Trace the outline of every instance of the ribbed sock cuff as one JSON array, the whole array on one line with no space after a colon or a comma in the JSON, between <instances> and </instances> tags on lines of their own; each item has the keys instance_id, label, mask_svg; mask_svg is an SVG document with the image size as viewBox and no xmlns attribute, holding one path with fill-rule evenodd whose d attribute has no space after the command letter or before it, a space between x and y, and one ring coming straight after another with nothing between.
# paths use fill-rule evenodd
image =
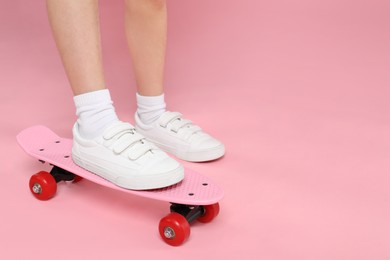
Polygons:
<instances>
[{"instance_id":1,"label":"ribbed sock cuff","mask_svg":"<svg viewBox=\"0 0 390 260\"><path fill-rule=\"evenodd\" d=\"M76 108L86 105L90 105L103 102L105 101L108 102L112 102L109 90L107 89L102 89L104 90L99 90L86 93L78 95L73 97Z\"/></svg>"}]
</instances>

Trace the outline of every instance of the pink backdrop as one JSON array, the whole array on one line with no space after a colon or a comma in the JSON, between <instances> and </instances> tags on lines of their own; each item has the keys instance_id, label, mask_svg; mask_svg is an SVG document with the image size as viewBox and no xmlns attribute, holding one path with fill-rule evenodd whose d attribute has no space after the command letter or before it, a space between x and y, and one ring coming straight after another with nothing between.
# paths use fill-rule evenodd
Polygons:
<instances>
[{"instance_id":1,"label":"pink backdrop","mask_svg":"<svg viewBox=\"0 0 390 260\"><path fill-rule=\"evenodd\" d=\"M227 149L226 157L216 162L199 164L189 163L184 164L209 176L224 188L226 195L221 204L221 215L211 224L193 226L190 240L181 248L172 248L162 243L157 231L157 223L168 211L168 204L132 196L97 186L87 181L75 185L61 184L56 198L47 202L36 201L29 192L27 184L30 175L41 169L48 169L23 153L16 143L15 136L21 129L34 124L45 124L63 136L71 137L70 129L75 119L71 93L49 30L43 1L0 0L0 39L1 133L0 166L1 182L0 253L2 259L104 259L212 259L328 259L390 259L390 203L389 178L390 122L389 116L390 76L390 2L385 0L299 0L295 1L221 0L169 0L169 41L166 76L166 92L169 109L180 111L225 142ZM106 76L120 117L133 122L132 116L135 109L134 83L124 36L122 1L102 0L101 5L103 42Z\"/></svg>"}]
</instances>

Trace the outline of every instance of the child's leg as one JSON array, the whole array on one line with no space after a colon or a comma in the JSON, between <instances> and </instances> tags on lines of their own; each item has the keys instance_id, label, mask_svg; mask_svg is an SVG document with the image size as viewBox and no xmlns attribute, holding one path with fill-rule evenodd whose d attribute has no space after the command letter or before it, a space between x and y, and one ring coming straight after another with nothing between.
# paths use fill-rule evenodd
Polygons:
<instances>
[{"instance_id":1,"label":"child's leg","mask_svg":"<svg viewBox=\"0 0 390 260\"><path fill-rule=\"evenodd\" d=\"M103 73L99 27L98 6L98 0L47 0L47 6L48 14L54 37L59 50L66 73L74 94L74 100L76 107L76 111L78 118L78 130L83 137L91 139L101 135L108 126L118 120L112 104L111 98L108 90L105 90L105 85Z\"/></svg>"},{"instance_id":2,"label":"child's leg","mask_svg":"<svg viewBox=\"0 0 390 260\"><path fill-rule=\"evenodd\" d=\"M137 103L138 107L137 112L142 119L148 123L155 121L165 112L165 104L163 92L164 69L167 33L167 9L165 0L126 0L125 23L127 41L133 64L137 87Z\"/></svg>"},{"instance_id":3,"label":"child's leg","mask_svg":"<svg viewBox=\"0 0 390 260\"><path fill-rule=\"evenodd\" d=\"M49 18L55 40L61 56L63 63L65 69L72 88L75 95L77 95L105 88L103 72L99 26L98 5L98 0L47 0L47 6Z\"/></svg>"},{"instance_id":4,"label":"child's leg","mask_svg":"<svg viewBox=\"0 0 390 260\"><path fill-rule=\"evenodd\" d=\"M199 127L184 119L177 113L166 112L163 91L163 80L167 27L167 9L165 0L126 0L126 33L136 78L138 92L137 97L137 102L138 108L135 117L137 130L154 142L161 148L177 156L182 159L192 161L206 161L215 159L224 155L224 145L219 141L202 131Z\"/></svg>"},{"instance_id":5,"label":"child's leg","mask_svg":"<svg viewBox=\"0 0 390 260\"><path fill-rule=\"evenodd\" d=\"M136 79L138 94L145 96L157 96L163 94L163 82L167 28L167 13L165 0L126 0L126 15L125 19L126 35L129 48L133 64Z\"/></svg>"},{"instance_id":6,"label":"child's leg","mask_svg":"<svg viewBox=\"0 0 390 260\"><path fill-rule=\"evenodd\" d=\"M75 163L84 168L122 187L132 189L151 189L169 186L182 180L184 175L182 166L163 152L150 143L141 135L135 132L133 126L118 120L111 99L109 91L105 88L102 65L98 12L98 0L47 0L48 12L54 35L69 80L75 95L74 99L77 110L78 119L73 128L73 138L72 157Z\"/></svg>"}]
</instances>

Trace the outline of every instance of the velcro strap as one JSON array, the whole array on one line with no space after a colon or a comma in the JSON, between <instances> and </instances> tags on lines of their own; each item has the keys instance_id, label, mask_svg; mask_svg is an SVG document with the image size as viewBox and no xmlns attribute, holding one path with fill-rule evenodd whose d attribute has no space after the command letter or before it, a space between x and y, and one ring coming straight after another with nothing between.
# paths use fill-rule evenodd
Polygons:
<instances>
[{"instance_id":1,"label":"velcro strap","mask_svg":"<svg viewBox=\"0 0 390 260\"><path fill-rule=\"evenodd\" d=\"M141 143L137 144L133 151L129 152L128 157L132 160L136 160L149 151L153 149L153 148L149 143L143 142L139 142Z\"/></svg>"},{"instance_id":2,"label":"velcro strap","mask_svg":"<svg viewBox=\"0 0 390 260\"><path fill-rule=\"evenodd\" d=\"M123 132L134 132L135 130L132 126L131 124L122 122L119 124L117 124L108 129L104 135L103 138L106 140L112 139L115 136Z\"/></svg>"},{"instance_id":3,"label":"velcro strap","mask_svg":"<svg viewBox=\"0 0 390 260\"><path fill-rule=\"evenodd\" d=\"M127 133L120 137L116 142L113 148L113 150L116 154L120 154L135 143L140 141L144 138L141 135L135 132L131 133Z\"/></svg>"},{"instance_id":4,"label":"velcro strap","mask_svg":"<svg viewBox=\"0 0 390 260\"><path fill-rule=\"evenodd\" d=\"M159 123L161 124L159 125L165 128L171 121L178 119L182 117L182 114L178 112L167 112L162 115L162 116Z\"/></svg>"}]
</instances>

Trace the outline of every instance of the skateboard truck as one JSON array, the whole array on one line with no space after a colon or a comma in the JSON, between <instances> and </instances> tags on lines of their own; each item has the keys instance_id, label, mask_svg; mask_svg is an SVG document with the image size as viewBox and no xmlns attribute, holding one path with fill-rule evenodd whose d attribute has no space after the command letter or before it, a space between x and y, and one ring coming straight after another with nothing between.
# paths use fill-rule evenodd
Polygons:
<instances>
[{"instance_id":1,"label":"skateboard truck","mask_svg":"<svg viewBox=\"0 0 390 260\"><path fill-rule=\"evenodd\" d=\"M204 215L205 211L204 207L202 206L195 206L185 205L173 203L172 204L169 211L178 213L185 217L186 219L190 224L194 222L195 220Z\"/></svg>"},{"instance_id":2,"label":"skateboard truck","mask_svg":"<svg viewBox=\"0 0 390 260\"><path fill-rule=\"evenodd\" d=\"M55 166L54 165L50 172L51 175L53 176L57 183L63 181L73 181L75 180L77 175L74 174L59 167Z\"/></svg>"}]
</instances>

